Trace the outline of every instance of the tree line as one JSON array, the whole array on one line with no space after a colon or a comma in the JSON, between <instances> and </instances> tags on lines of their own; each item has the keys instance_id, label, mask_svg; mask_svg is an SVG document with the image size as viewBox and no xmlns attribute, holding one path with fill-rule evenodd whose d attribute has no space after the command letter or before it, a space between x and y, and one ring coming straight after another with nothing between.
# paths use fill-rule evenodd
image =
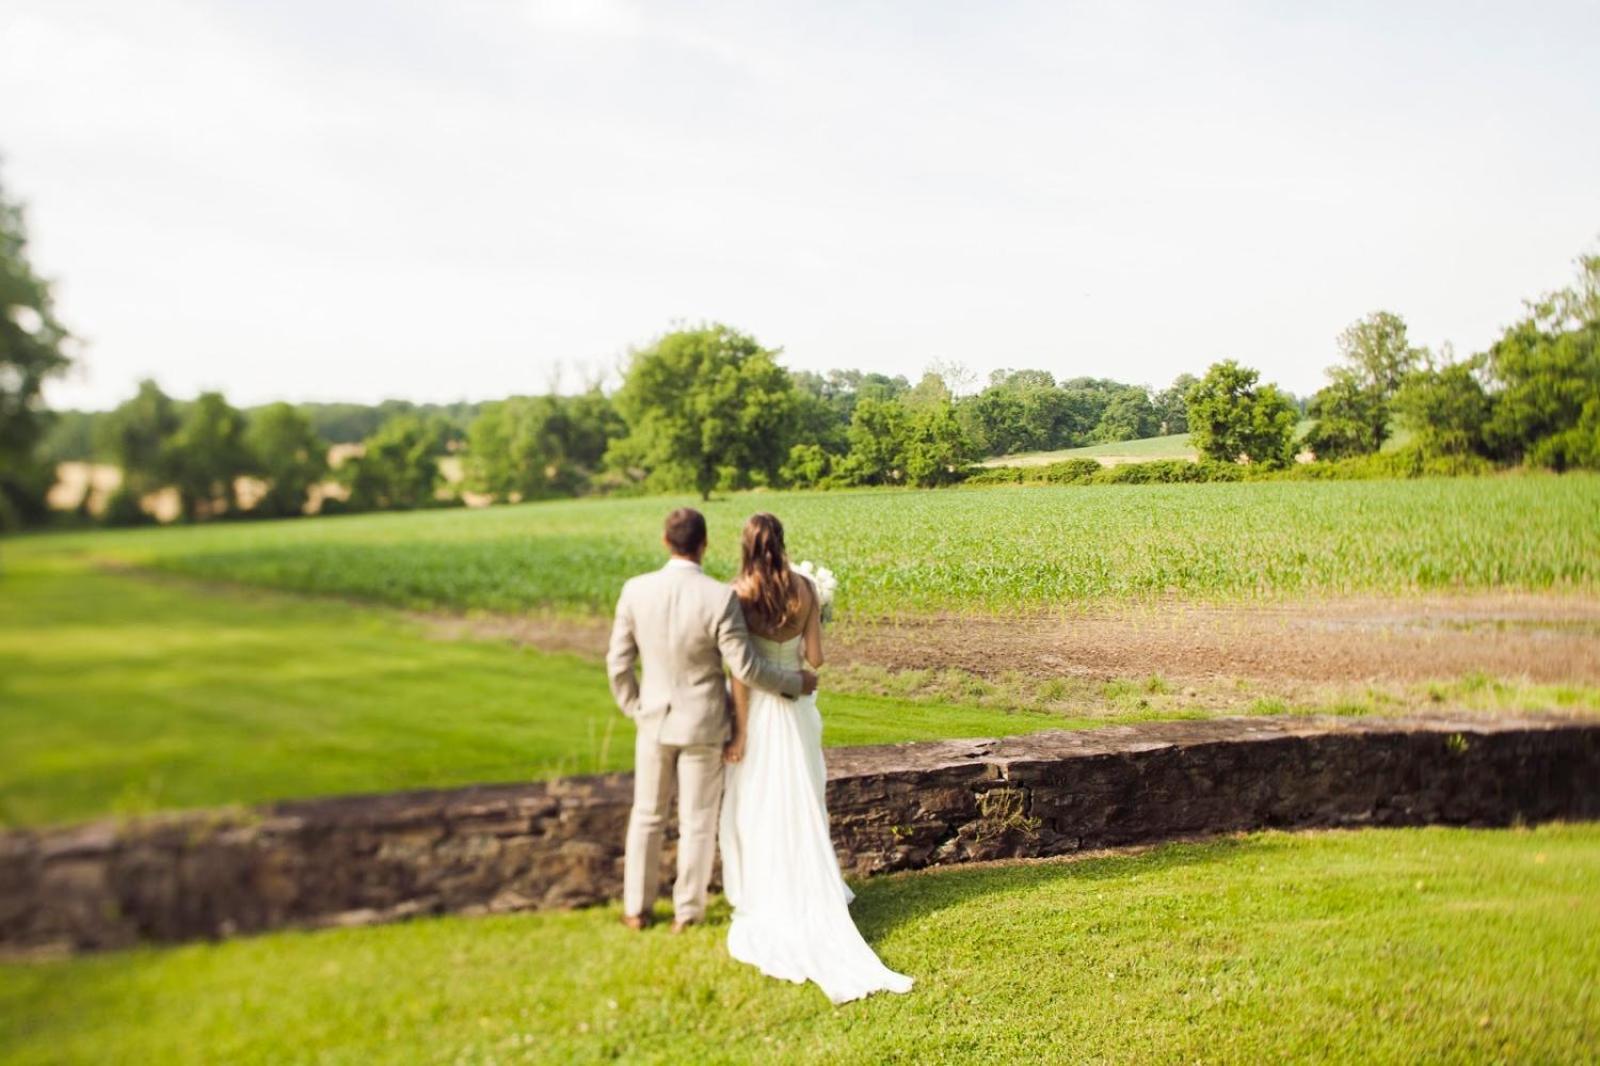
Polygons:
<instances>
[{"instance_id":1,"label":"tree line","mask_svg":"<svg viewBox=\"0 0 1600 1066\"><path fill-rule=\"evenodd\" d=\"M1600 254L1585 254L1576 259L1576 277L1569 285L1524 303L1524 313L1484 351L1459 360L1449 348L1439 353L1411 344L1402 316L1388 311L1373 312L1347 327L1337 339L1341 360L1327 370L1327 383L1305 406L1311 425L1303 440L1295 442L1293 402L1270 385L1259 385L1256 372L1229 362L1217 364L1187 393L1191 440L1204 459L1229 462L1243 458L1270 467L1286 467L1301 446L1322 463L1354 462L1379 453L1397 430L1406 435L1396 461L1373 471L1445 469L1523 465L1553 470L1600 469Z\"/></svg>"},{"instance_id":2,"label":"tree line","mask_svg":"<svg viewBox=\"0 0 1600 1066\"><path fill-rule=\"evenodd\" d=\"M1600 466L1600 255L1583 256L1574 284L1540 298L1486 351L1465 359L1413 346L1401 316L1382 310L1355 322L1337 338L1340 356L1324 387L1305 404L1233 360L1157 390L1096 377L1059 380L1043 369L999 369L977 390L960 367L934 367L918 381L861 370L790 371L754 337L718 323L669 333L631 354L620 387L449 405L274 404L242 411L216 391L179 403L150 380L110 413L51 415L40 403L42 383L71 363L73 338L55 317L47 285L28 266L22 212L0 194L0 529L42 520L57 459L93 456L120 466L124 481L105 511L108 522L145 521L142 499L161 488L175 489L186 519L300 515L326 479L343 485L343 495L322 499L323 511L418 508L459 502L459 490L445 492L439 461L454 452L463 465L462 489L499 501L630 491L725 491L756 487L939 486L970 479L977 459L1186 432L1203 459L1270 470L1288 467L1303 448L1321 462L1345 462L1376 454L1398 428L1417 462L1442 457L1563 469ZM236 493L239 478L257 478L263 490L247 509ZM360 442L354 454L330 469L329 444ZM1303 440L1296 430L1304 415L1313 421Z\"/></svg>"},{"instance_id":3,"label":"tree line","mask_svg":"<svg viewBox=\"0 0 1600 1066\"><path fill-rule=\"evenodd\" d=\"M465 401L450 403L417 403L392 398L375 404L344 402L302 402L293 404L294 409L304 417L318 437L332 445L361 443L385 423L400 415L415 415L428 420L439 419L443 424L447 442L454 444L464 440L467 429L484 404ZM97 426L109 412L75 410L51 411L49 424L40 444L41 455L52 463L108 461ZM270 405L241 408L246 418L251 418Z\"/></svg>"},{"instance_id":4,"label":"tree line","mask_svg":"<svg viewBox=\"0 0 1600 1066\"><path fill-rule=\"evenodd\" d=\"M436 505L441 481L439 463L454 435L445 417L407 412L393 414L362 441L360 451L332 468L329 443L302 409L284 402L244 411L232 406L221 392L205 392L186 404L176 401L151 380L145 380L131 399L94 420L94 454L118 466L123 481L106 505L105 518L111 524L136 524L150 520L142 501L164 487L176 490L183 518L193 521L225 517L285 517L304 514L316 488L329 480L342 487L345 495L322 498L321 511L405 509ZM261 492L248 508L242 505L237 486L246 477L260 482Z\"/></svg>"},{"instance_id":5,"label":"tree line","mask_svg":"<svg viewBox=\"0 0 1600 1066\"><path fill-rule=\"evenodd\" d=\"M668 334L633 355L620 388L452 405L273 405L239 410L217 391L179 402L147 379L130 399L109 412L70 412L44 437L42 452L52 460L83 459L110 462L123 471L123 483L107 507L107 520L121 525L146 520L140 501L160 488L173 488L189 521L230 516L279 517L303 512L314 488L328 479L344 487L348 497L323 497L322 511L418 508L455 502L443 490L439 460L454 451L463 461L462 489L504 502L603 492L743 489L759 486L939 485L958 481L974 458L1024 448L1048 449L1185 431L1184 378L1162 394L1106 379L1079 378L1058 383L1044 370L998 371L976 395L959 399L943 374L930 372L914 385L904 377L852 370L790 372L779 364L779 353L726 326L715 324ZM263 481L265 493L246 510L235 492L241 477ZM359 452L332 469L326 458L333 443L359 443ZM348 426L370 424L367 436L352 441ZM330 415L343 432L326 430Z\"/></svg>"}]
</instances>

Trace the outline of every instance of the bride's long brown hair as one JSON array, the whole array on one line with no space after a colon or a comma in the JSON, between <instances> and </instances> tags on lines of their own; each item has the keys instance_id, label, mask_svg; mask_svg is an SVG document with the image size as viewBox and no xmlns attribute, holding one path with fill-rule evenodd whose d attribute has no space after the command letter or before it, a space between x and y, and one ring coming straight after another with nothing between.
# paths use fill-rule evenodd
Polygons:
<instances>
[{"instance_id":1,"label":"bride's long brown hair","mask_svg":"<svg viewBox=\"0 0 1600 1066\"><path fill-rule=\"evenodd\" d=\"M778 632L788 627L799 615L803 603L799 582L791 571L786 554L783 526L777 517L769 513L757 513L749 519L743 530L741 568L734 587L748 620L769 632Z\"/></svg>"}]
</instances>

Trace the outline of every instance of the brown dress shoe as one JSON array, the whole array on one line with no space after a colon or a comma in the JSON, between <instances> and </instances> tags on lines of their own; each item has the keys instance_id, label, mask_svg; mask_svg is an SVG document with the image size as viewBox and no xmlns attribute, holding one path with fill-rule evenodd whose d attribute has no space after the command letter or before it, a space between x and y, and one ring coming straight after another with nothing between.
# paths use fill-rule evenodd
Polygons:
<instances>
[{"instance_id":1,"label":"brown dress shoe","mask_svg":"<svg viewBox=\"0 0 1600 1066\"><path fill-rule=\"evenodd\" d=\"M652 918L649 914L631 915L624 914L621 918L622 925L635 931L642 931L648 928L652 923Z\"/></svg>"},{"instance_id":2,"label":"brown dress shoe","mask_svg":"<svg viewBox=\"0 0 1600 1066\"><path fill-rule=\"evenodd\" d=\"M696 926L701 924L701 920L696 918L675 920L672 926L671 931L675 934L680 934L692 926Z\"/></svg>"}]
</instances>

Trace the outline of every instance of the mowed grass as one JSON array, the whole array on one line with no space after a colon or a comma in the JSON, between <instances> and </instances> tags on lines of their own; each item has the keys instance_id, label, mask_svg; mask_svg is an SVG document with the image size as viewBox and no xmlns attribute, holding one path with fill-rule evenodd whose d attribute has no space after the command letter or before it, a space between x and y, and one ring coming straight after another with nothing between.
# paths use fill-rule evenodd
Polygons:
<instances>
[{"instance_id":1,"label":"mowed grass","mask_svg":"<svg viewBox=\"0 0 1600 1066\"><path fill-rule=\"evenodd\" d=\"M794 558L818 560L838 572L840 612L868 618L931 611L1009 611L1078 603L1159 598L1226 599L1451 589L1593 590L1600 576L1600 475L1570 475L1408 481L1000 488L928 492L891 490L826 493L748 493L706 504L711 530L710 572L725 577L733 572L740 526L754 510L773 510L785 520ZM13 560L62 553L87 555L202 578L362 598L413 607L607 612L626 576L660 565L659 530L664 513L687 498L561 500L478 511L457 510L25 538L5 545Z\"/></svg>"},{"instance_id":2,"label":"mowed grass","mask_svg":"<svg viewBox=\"0 0 1600 1066\"><path fill-rule=\"evenodd\" d=\"M1293 836L1271 833L1093 860L917 873L865 882L853 909L865 934L891 966L917 977L914 992L832 1008L816 988L773 982L726 957L724 920L681 936L621 930L614 910L426 921L371 929L277 934L225 943L0 967L0 1057L11 1064L84 1063L891 1062L1590 1062L1600 1034L1600 825L1517 830L1385 830Z\"/></svg>"},{"instance_id":3,"label":"mowed grass","mask_svg":"<svg viewBox=\"0 0 1600 1066\"><path fill-rule=\"evenodd\" d=\"M261 590L198 587L192 582L96 572L74 558L35 555L7 565L0 585L0 826L60 822L104 814L263 801L291 797L514 780L625 768L632 764L633 728L613 707L601 665L572 656L542 654L510 643L431 638L423 625L395 611ZM958 701L940 704L877 696L825 693L822 702L828 744L861 744L962 736L989 736L1090 723L1042 713L1009 713Z\"/></svg>"}]
</instances>

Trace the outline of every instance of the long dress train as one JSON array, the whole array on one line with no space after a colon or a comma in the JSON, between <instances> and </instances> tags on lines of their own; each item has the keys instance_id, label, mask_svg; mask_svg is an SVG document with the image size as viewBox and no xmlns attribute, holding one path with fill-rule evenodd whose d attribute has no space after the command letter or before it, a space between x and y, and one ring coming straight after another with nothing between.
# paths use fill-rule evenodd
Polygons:
<instances>
[{"instance_id":1,"label":"long dress train","mask_svg":"<svg viewBox=\"0 0 1600 1066\"><path fill-rule=\"evenodd\" d=\"M878 991L909 992L913 979L886 968L858 931L847 908L854 896L842 878L831 840L826 804L820 716L814 696L791 699L752 689L744 759L728 768L720 826L724 890L734 909L728 940L729 954L770 976L794 982L815 981L834 1004L846 1002ZM753 637L760 655L793 670L800 666L800 637L780 643Z\"/></svg>"}]
</instances>

